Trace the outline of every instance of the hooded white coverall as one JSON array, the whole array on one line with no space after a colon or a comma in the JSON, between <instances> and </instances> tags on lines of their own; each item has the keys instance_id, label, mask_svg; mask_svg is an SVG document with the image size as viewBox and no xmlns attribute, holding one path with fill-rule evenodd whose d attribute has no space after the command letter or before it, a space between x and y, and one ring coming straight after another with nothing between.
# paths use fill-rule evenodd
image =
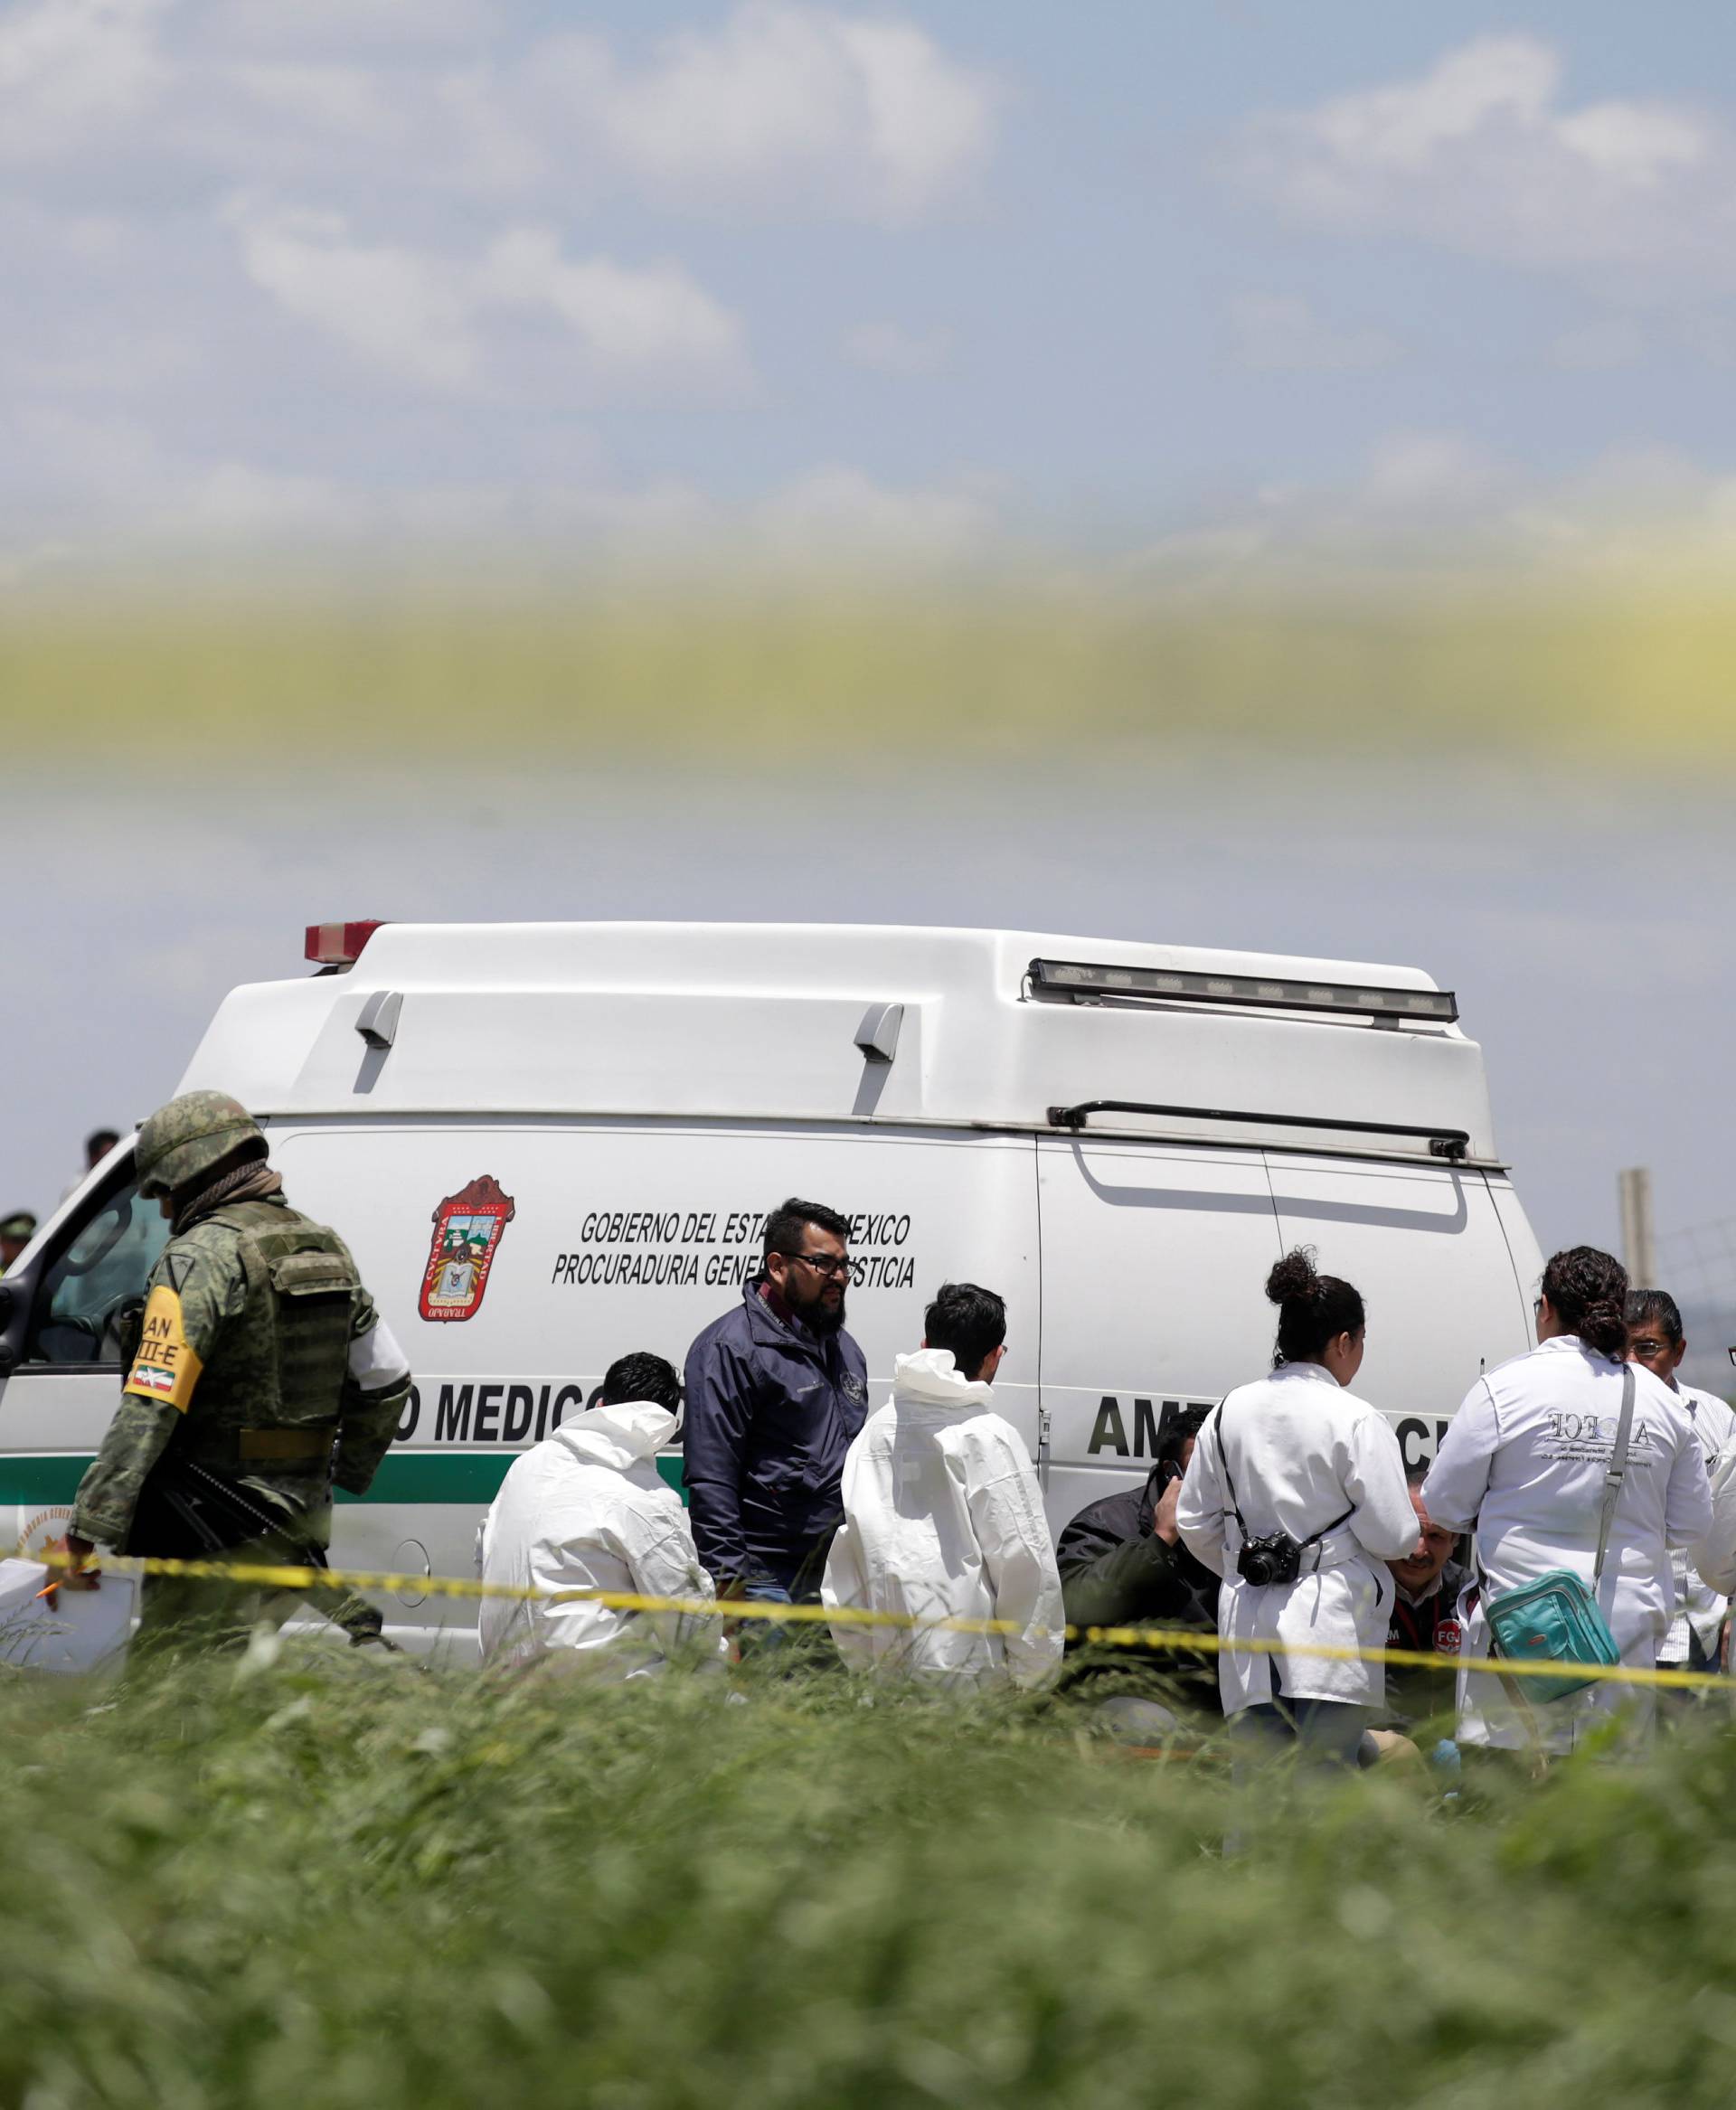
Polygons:
<instances>
[{"instance_id":1,"label":"hooded white coverall","mask_svg":"<svg viewBox=\"0 0 1736 2110\"><path fill-rule=\"evenodd\" d=\"M1322 1365L1297 1361L1231 1392L1201 1430L1182 1488L1176 1515L1178 1531L1196 1558L1224 1578L1219 1600L1219 1635L1227 1644L1246 1640L1355 1649L1384 1647L1395 1587L1386 1562L1411 1552L1420 1531L1396 1435L1379 1411L1343 1388ZM1384 1672L1381 1663L1226 1650L1219 1657L1221 1695L1227 1718L1278 1697L1375 1708L1384 1697ZM1236 1561L1244 1538L1237 1509L1250 1537L1282 1530L1299 1543L1333 1524L1323 1539L1305 1548L1301 1572L1291 1585L1250 1586L1238 1575Z\"/></svg>"},{"instance_id":2,"label":"hooded white coverall","mask_svg":"<svg viewBox=\"0 0 1736 2110\"><path fill-rule=\"evenodd\" d=\"M655 1457L677 1427L676 1417L651 1401L598 1407L573 1417L512 1465L478 1533L478 1563L484 1581L548 1590L594 1588L614 1593L713 1600L712 1581L701 1567L681 1498L658 1474ZM573 1662L611 1681L659 1671L679 1644L694 1644L712 1623L671 1613L637 1614L580 1599L555 1604L484 1598L478 1626L485 1662L520 1664L549 1653L571 1652Z\"/></svg>"},{"instance_id":3,"label":"hooded white coverall","mask_svg":"<svg viewBox=\"0 0 1736 2110\"><path fill-rule=\"evenodd\" d=\"M925 1620L951 1617L1011 1621L1018 1631L1004 1636L835 1625L832 1636L848 1665L861 1671L881 1666L920 1678L961 1686L1001 1682L1033 1688L1054 1674L1065 1644L1061 1587L1035 1471L1018 1432L990 1408L991 1385L962 1378L949 1351L925 1349L896 1360L892 1399L867 1419L846 1455L841 1482L844 1521L833 1542L821 1589L825 1605L908 1614Z\"/></svg>"},{"instance_id":4,"label":"hooded white coverall","mask_svg":"<svg viewBox=\"0 0 1736 2110\"><path fill-rule=\"evenodd\" d=\"M1592 1581L1604 1490L1618 1427L1624 1368L1634 1371L1636 1392L1628 1464L1614 1517L1598 1601L1625 1663L1650 1669L1675 1614L1671 1550L1703 1540L1712 1514L1705 1465L1693 1423L1678 1394L1644 1367L1609 1360L1571 1335L1561 1334L1479 1378L1450 1423L1421 1493L1431 1520L1452 1530L1475 1529L1476 1564L1484 1578L1468 1586L1461 1608L1465 1653L1473 1658L1489 1654L1489 1633L1482 1606L1491 1597L1561 1568ZM1653 1693L1601 1681L1567 1698L1529 1706L1538 1739L1547 1750L1567 1750L1590 1723L1617 1709L1631 1710L1637 1729L1650 1724ZM1459 1672L1459 1741L1506 1748L1528 1747L1533 1729L1493 1674Z\"/></svg>"}]
</instances>

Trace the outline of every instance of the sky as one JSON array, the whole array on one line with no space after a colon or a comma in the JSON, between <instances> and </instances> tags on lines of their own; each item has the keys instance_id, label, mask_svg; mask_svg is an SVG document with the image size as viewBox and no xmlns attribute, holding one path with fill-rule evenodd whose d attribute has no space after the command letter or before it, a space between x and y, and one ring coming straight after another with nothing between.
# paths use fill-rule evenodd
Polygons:
<instances>
[{"instance_id":1,"label":"sky","mask_svg":"<svg viewBox=\"0 0 1736 2110\"><path fill-rule=\"evenodd\" d=\"M786 0L0 0L0 614L59 590L82 622L95 581L307 564L514 576L527 552L561 551L574 581L615 562L906 573L926 584L1040 570L1061 589L1320 592L1373 583L1724 580L1736 549L1736 12L1584 1L1417 8L1375 0L816 4ZM113 767L13 768L4 791L11 1012L0 1207L45 1204L71 1178L87 1126L137 1119L172 1084L231 984L298 970L301 926L317 918L788 915L1011 926L1417 964L1456 988L1489 1058L1498 1134L1544 1243L1615 1239L1615 1169L1653 1163L1665 1231L1733 1214L1727 788L1712 768L1672 782L1632 739L1563 761L1514 746L1380 766L1380 734L1346 742L1346 775L1221 768L1159 748L1106 779L1065 739L1024 775L979 763L827 772L825 711L790 711L803 768L719 785L690 771L575 767L455 776L420 748L367 783L303 778L282 761L218 795L155 768L144 811ZM1640 726L1658 669L1649 645L1617 672ZM1686 671L1715 713L1728 650L1714 640ZM30 710L19 655L0 650L0 713ZM1416 670L1392 653L1394 721ZM486 849L456 874L453 840Z\"/></svg>"},{"instance_id":2,"label":"sky","mask_svg":"<svg viewBox=\"0 0 1736 2110\"><path fill-rule=\"evenodd\" d=\"M0 7L0 584L49 579L127 550L235 553L300 543L398 557L542 539L663 554L722 547L786 561L835 550L931 565L1016 549L1084 551L1162 579L1252 573L1356 545L1397 563L1445 533L1495 565L1568 563L1642 523L1724 542L1736 530L1736 19L1724 11L1577 5L1400 9L1371 0L1156 0L1138 7L1060 8L1041 0L859 8L781 0L640 0L574 8L515 0L10 0Z\"/></svg>"}]
</instances>

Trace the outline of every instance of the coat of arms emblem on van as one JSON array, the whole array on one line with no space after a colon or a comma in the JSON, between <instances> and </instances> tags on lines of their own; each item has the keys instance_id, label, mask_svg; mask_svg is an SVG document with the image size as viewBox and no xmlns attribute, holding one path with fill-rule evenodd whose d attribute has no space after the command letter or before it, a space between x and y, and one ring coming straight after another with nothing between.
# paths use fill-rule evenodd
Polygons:
<instances>
[{"instance_id":1,"label":"coat of arms emblem on van","mask_svg":"<svg viewBox=\"0 0 1736 2110\"><path fill-rule=\"evenodd\" d=\"M432 1216L433 1233L420 1299L420 1315L428 1322L467 1321L480 1306L489 1274L505 1227L515 1216L515 1204L492 1176L484 1174L440 1202Z\"/></svg>"}]
</instances>

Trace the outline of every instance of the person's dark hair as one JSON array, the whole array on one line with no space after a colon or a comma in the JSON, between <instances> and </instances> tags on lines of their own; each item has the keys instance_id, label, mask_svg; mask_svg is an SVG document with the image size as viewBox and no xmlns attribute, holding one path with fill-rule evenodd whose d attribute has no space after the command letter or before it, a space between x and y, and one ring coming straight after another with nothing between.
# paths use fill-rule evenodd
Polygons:
<instances>
[{"instance_id":1,"label":"person's dark hair","mask_svg":"<svg viewBox=\"0 0 1736 2110\"><path fill-rule=\"evenodd\" d=\"M1551 1258L1543 1275L1541 1289L1565 1330L1603 1356L1618 1361L1625 1356L1628 1335L1626 1311L1628 1279L1625 1269L1614 1257L1598 1248L1583 1246L1558 1252Z\"/></svg>"},{"instance_id":2,"label":"person's dark hair","mask_svg":"<svg viewBox=\"0 0 1736 2110\"><path fill-rule=\"evenodd\" d=\"M674 1367L664 1358L647 1352L634 1352L617 1360L604 1374L599 1402L608 1405L648 1401L672 1413L678 1411L682 1395L680 1380Z\"/></svg>"},{"instance_id":3,"label":"person's dark hair","mask_svg":"<svg viewBox=\"0 0 1736 2110\"><path fill-rule=\"evenodd\" d=\"M1159 1436L1155 1455L1155 1465L1158 1469L1167 1465L1180 1470L1182 1448L1189 1437L1196 1438L1204 1423L1214 1410L1212 1403L1184 1403L1164 1412L1159 1424Z\"/></svg>"},{"instance_id":4,"label":"person's dark hair","mask_svg":"<svg viewBox=\"0 0 1736 2110\"><path fill-rule=\"evenodd\" d=\"M1628 1291L1625 1304L1624 1314L1628 1332L1648 1326L1659 1329L1672 1348L1680 1347L1685 1339L1679 1308L1671 1293L1657 1289L1637 1289Z\"/></svg>"},{"instance_id":5,"label":"person's dark hair","mask_svg":"<svg viewBox=\"0 0 1736 2110\"><path fill-rule=\"evenodd\" d=\"M767 1257L773 1253L788 1253L800 1248L804 1226L812 1225L847 1242L850 1235L850 1220L824 1205L791 1197L770 1213L765 1225L763 1252Z\"/></svg>"},{"instance_id":6,"label":"person's dark hair","mask_svg":"<svg viewBox=\"0 0 1736 2110\"><path fill-rule=\"evenodd\" d=\"M988 1356L1005 1342L1006 1331L1005 1305L1000 1295L970 1283L944 1284L925 1314L925 1338L929 1348L951 1351L958 1372L973 1380Z\"/></svg>"},{"instance_id":7,"label":"person's dark hair","mask_svg":"<svg viewBox=\"0 0 1736 2110\"><path fill-rule=\"evenodd\" d=\"M100 1128L92 1132L86 1137L84 1148L88 1163L93 1164L119 1141L118 1132L106 1128Z\"/></svg>"},{"instance_id":8,"label":"person's dark hair","mask_svg":"<svg viewBox=\"0 0 1736 2110\"><path fill-rule=\"evenodd\" d=\"M1317 1273L1312 1249L1297 1247L1272 1267L1266 1283L1266 1295L1281 1309L1274 1356L1274 1366L1316 1360L1326 1344L1342 1333L1361 1332L1365 1323L1364 1305L1358 1291L1344 1279Z\"/></svg>"}]
</instances>

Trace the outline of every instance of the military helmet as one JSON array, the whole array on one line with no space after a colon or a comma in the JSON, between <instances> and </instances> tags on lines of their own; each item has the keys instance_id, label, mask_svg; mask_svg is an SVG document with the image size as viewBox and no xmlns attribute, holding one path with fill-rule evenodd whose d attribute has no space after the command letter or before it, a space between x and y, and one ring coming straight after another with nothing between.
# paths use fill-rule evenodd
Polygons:
<instances>
[{"instance_id":1,"label":"military helmet","mask_svg":"<svg viewBox=\"0 0 1736 2110\"><path fill-rule=\"evenodd\" d=\"M265 1156L267 1144L257 1123L233 1097L213 1090L199 1090L184 1094L156 1111L141 1126L134 1159L140 1192L148 1197L182 1191L250 1143L258 1146L251 1155Z\"/></svg>"}]
</instances>

